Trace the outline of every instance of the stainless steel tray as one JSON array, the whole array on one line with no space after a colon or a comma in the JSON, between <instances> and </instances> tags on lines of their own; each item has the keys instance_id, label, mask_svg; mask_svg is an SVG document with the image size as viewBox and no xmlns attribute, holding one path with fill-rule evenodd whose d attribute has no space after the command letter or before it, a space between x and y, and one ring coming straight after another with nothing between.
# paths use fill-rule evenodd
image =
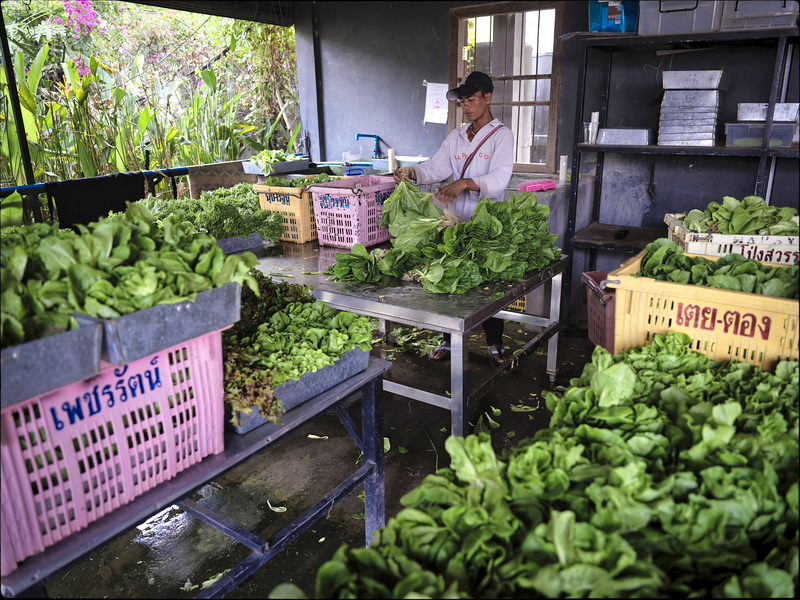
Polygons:
<instances>
[{"instance_id":1,"label":"stainless steel tray","mask_svg":"<svg viewBox=\"0 0 800 600\"><path fill-rule=\"evenodd\" d=\"M716 118L718 114L718 109L715 107L662 107L660 113L661 118Z\"/></svg>"},{"instance_id":2,"label":"stainless steel tray","mask_svg":"<svg viewBox=\"0 0 800 600\"><path fill-rule=\"evenodd\" d=\"M719 102L719 90L666 90L662 102L662 108L667 107L701 107L716 108Z\"/></svg>"},{"instance_id":3,"label":"stainless steel tray","mask_svg":"<svg viewBox=\"0 0 800 600\"><path fill-rule=\"evenodd\" d=\"M663 140L659 139L658 145L667 146L678 146L701 147L711 147L715 146L715 140L691 140L687 139L681 140Z\"/></svg>"},{"instance_id":4,"label":"stainless steel tray","mask_svg":"<svg viewBox=\"0 0 800 600\"><path fill-rule=\"evenodd\" d=\"M768 103L739 103L737 107L737 121L744 121L761 122L766 121ZM776 103L773 118L773 122L797 122L800 110L800 103Z\"/></svg>"},{"instance_id":5,"label":"stainless steel tray","mask_svg":"<svg viewBox=\"0 0 800 600\"><path fill-rule=\"evenodd\" d=\"M598 131L597 145L650 145L652 142L652 130L645 128L603 128Z\"/></svg>"},{"instance_id":6,"label":"stainless steel tray","mask_svg":"<svg viewBox=\"0 0 800 600\"><path fill-rule=\"evenodd\" d=\"M717 89L722 90L726 89L729 83L729 79L723 69L710 69L708 70L678 71L664 71L662 76L663 86L664 90L713 90Z\"/></svg>"},{"instance_id":7,"label":"stainless steel tray","mask_svg":"<svg viewBox=\"0 0 800 600\"><path fill-rule=\"evenodd\" d=\"M669 126L680 126L684 125L695 126L716 126L717 122L717 118L688 118L684 119L678 118L662 118L659 122L660 127Z\"/></svg>"},{"instance_id":8,"label":"stainless steel tray","mask_svg":"<svg viewBox=\"0 0 800 600\"><path fill-rule=\"evenodd\" d=\"M659 128L659 136L666 134L685 134L689 135L698 134L714 134L716 129L715 125L696 125L692 124L680 125L662 125Z\"/></svg>"},{"instance_id":9,"label":"stainless steel tray","mask_svg":"<svg viewBox=\"0 0 800 600\"><path fill-rule=\"evenodd\" d=\"M684 140L688 139L701 140L715 139L715 132L685 132L683 133L663 133L658 136L659 140Z\"/></svg>"}]
</instances>

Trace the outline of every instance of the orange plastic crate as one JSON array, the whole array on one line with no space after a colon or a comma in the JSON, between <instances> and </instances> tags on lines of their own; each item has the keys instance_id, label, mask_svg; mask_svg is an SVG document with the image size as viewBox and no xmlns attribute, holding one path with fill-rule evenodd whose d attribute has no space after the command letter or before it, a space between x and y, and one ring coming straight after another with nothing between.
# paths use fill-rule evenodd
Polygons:
<instances>
[{"instance_id":1,"label":"orange plastic crate","mask_svg":"<svg viewBox=\"0 0 800 600\"><path fill-rule=\"evenodd\" d=\"M304 187L279 187L256 184L252 188L258 193L261 209L282 214L284 233L279 237L280 241L303 243L317 239L318 235L314 211L312 194Z\"/></svg>"}]
</instances>

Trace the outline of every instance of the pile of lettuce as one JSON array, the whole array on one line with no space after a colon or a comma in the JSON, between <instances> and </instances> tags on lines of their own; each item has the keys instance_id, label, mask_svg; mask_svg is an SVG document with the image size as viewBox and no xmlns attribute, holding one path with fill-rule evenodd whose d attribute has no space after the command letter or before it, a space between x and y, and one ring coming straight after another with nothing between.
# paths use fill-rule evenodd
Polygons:
<instances>
[{"instance_id":1,"label":"pile of lettuce","mask_svg":"<svg viewBox=\"0 0 800 600\"><path fill-rule=\"evenodd\" d=\"M224 369L224 398L233 408L231 422L235 427L239 426L238 413L249 414L254 410L271 422L280 424L284 408L274 393L274 388L287 381L299 379L302 375L331 365L344 353L357 347L367 352L371 350L372 332L370 319L345 311L337 311L312 296L309 288L298 284L276 283L255 268L250 273L257 285L258 294L249 289L242 289L240 320L222 334Z\"/></svg>"},{"instance_id":2,"label":"pile of lettuce","mask_svg":"<svg viewBox=\"0 0 800 600\"><path fill-rule=\"evenodd\" d=\"M763 198L756 196L745 197L741 201L729 196L725 196L721 205L712 201L704 211L693 209L684 216L677 219L691 232L751 235L800 235L800 227L792 219L797 213L797 208L768 206Z\"/></svg>"},{"instance_id":3,"label":"pile of lettuce","mask_svg":"<svg viewBox=\"0 0 800 600\"><path fill-rule=\"evenodd\" d=\"M78 324L73 314L78 313L103 319L114 318L156 305L194 299L199 292L234 282L256 289L255 282L249 272L258 261L252 253L226 256L213 237L187 226L177 213L164 218L159 226L155 224L152 214L140 203L128 203L127 210L85 225L76 225L78 231L59 229L57 222L37 223L16 228L3 228L0 233L0 347L4 348L77 328Z\"/></svg>"},{"instance_id":4,"label":"pile of lettuce","mask_svg":"<svg viewBox=\"0 0 800 600\"><path fill-rule=\"evenodd\" d=\"M201 192L199 199L186 198L157 198L151 195L140 202L153 214L157 224L173 214L181 212L184 221L196 229L218 239L238 237L247 237L252 233L257 233L264 241L277 242L284 232L281 213L261 210L257 192L253 191L253 184L239 183L230 188L221 188Z\"/></svg>"},{"instance_id":5,"label":"pile of lettuce","mask_svg":"<svg viewBox=\"0 0 800 600\"><path fill-rule=\"evenodd\" d=\"M663 281L675 282L782 298L795 299L800 298L800 264L784 267L776 267L732 253L715 260L710 260L702 256L687 256L679 245L665 238L660 238L646 246L646 254L642 262L640 271L637 275Z\"/></svg>"},{"instance_id":6,"label":"pile of lettuce","mask_svg":"<svg viewBox=\"0 0 800 600\"><path fill-rule=\"evenodd\" d=\"M401 500L405 508L374 534L369 548L351 549L344 544L316 573L317 598L527 598L592 597L796 597L798 582L798 419L799 370L797 361L779 362L774 374L744 362L716 362L690 348L691 340L683 333L656 335L651 345L612 356L599 345L579 378L574 378L562 396L545 392L552 418L550 426L497 457L487 433L446 439L451 465L427 477ZM282 583L269 597L306 597L295 585Z\"/></svg>"},{"instance_id":7,"label":"pile of lettuce","mask_svg":"<svg viewBox=\"0 0 800 600\"><path fill-rule=\"evenodd\" d=\"M384 204L381 226L387 226L392 237L390 250L375 249L369 252L360 244L353 245L350 253L336 253L336 262L325 271L335 280L345 282L379 282L383 276L398 277L411 277L421 282L424 290L433 293L462 293L486 282L519 279L527 272L543 268L560 257L560 249L555 246L556 235L550 233L547 226L549 207L539 204L534 193L515 194L506 202L494 202L485 198L477 204L469 221L454 224L432 201L431 194L421 192L407 181L402 181Z\"/></svg>"}]
</instances>

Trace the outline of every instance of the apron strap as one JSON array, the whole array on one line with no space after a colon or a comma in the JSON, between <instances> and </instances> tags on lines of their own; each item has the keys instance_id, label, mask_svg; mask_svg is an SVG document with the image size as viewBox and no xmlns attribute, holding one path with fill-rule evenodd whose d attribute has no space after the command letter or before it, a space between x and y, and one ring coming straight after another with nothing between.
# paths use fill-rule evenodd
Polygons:
<instances>
[{"instance_id":1,"label":"apron strap","mask_svg":"<svg viewBox=\"0 0 800 600\"><path fill-rule=\"evenodd\" d=\"M478 145L466 160L459 179L463 179L465 172L480 148L487 140L491 135L504 126L505 125L501 123L500 125L494 128L480 141Z\"/></svg>"}]
</instances>

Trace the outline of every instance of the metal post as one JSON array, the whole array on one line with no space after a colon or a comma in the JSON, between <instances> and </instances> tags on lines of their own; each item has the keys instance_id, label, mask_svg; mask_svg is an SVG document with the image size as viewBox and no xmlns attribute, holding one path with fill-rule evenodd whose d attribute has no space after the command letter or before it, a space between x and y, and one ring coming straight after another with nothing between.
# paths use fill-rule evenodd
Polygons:
<instances>
[{"instance_id":1,"label":"metal post","mask_svg":"<svg viewBox=\"0 0 800 600\"><path fill-rule=\"evenodd\" d=\"M12 107L26 180L29 185L35 183L35 179L20 106L16 80L14 74L3 15L0 6L0 38L2 45L3 59ZM39 222L43 221L41 210L38 203L38 194L28 194L29 203L33 211L35 220Z\"/></svg>"}]
</instances>

